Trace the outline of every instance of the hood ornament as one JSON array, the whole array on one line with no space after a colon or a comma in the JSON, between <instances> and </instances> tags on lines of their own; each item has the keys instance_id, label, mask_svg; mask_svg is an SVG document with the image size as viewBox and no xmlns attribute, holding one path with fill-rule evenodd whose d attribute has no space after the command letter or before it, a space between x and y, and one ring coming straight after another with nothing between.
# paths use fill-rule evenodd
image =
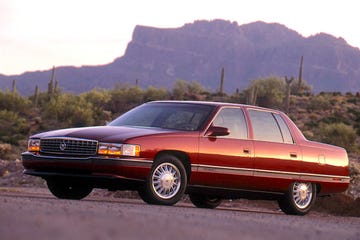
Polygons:
<instances>
[{"instance_id":1,"label":"hood ornament","mask_svg":"<svg viewBox=\"0 0 360 240\"><path fill-rule=\"evenodd\" d=\"M66 144L64 140L63 142L61 142L59 147L61 151L64 151L65 150L67 145Z\"/></svg>"}]
</instances>

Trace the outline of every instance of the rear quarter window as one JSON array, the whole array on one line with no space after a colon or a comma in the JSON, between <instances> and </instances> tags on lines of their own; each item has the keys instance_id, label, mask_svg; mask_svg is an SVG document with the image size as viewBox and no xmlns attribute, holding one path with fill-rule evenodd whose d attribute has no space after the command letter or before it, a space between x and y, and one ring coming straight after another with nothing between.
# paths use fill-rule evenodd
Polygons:
<instances>
[{"instance_id":1,"label":"rear quarter window","mask_svg":"<svg viewBox=\"0 0 360 240\"><path fill-rule=\"evenodd\" d=\"M291 133L286 123L282 117L278 114L274 114L274 116L278 123L282 134L283 140L284 143L288 143L290 144L294 143L294 141L292 137Z\"/></svg>"}]
</instances>

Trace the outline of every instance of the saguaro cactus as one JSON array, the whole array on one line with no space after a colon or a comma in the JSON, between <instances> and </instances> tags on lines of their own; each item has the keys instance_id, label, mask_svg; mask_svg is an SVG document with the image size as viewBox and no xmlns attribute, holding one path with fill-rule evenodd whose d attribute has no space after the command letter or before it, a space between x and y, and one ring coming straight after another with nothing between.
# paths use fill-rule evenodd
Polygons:
<instances>
[{"instance_id":1,"label":"saguaro cactus","mask_svg":"<svg viewBox=\"0 0 360 240\"><path fill-rule=\"evenodd\" d=\"M53 66L52 72L51 79L48 85L48 95L51 97L53 97L55 92L55 66Z\"/></svg>"},{"instance_id":2,"label":"saguaro cactus","mask_svg":"<svg viewBox=\"0 0 360 240\"><path fill-rule=\"evenodd\" d=\"M299 71L298 87L298 94L301 94L302 92L302 79L303 63L303 56L301 56Z\"/></svg>"},{"instance_id":3,"label":"saguaro cactus","mask_svg":"<svg viewBox=\"0 0 360 240\"><path fill-rule=\"evenodd\" d=\"M16 80L14 79L12 83L12 95L15 95L16 93Z\"/></svg>"},{"instance_id":4,"label":"saguaro cactus","mask_svg":"<svg viewBox=\"0 0 360 240\"><path fill-rule=\"evenodd\" d=\"M291 77L289 80L286 75L285 77L286 89L285 105L286 113L289 113L290 102L291 88L291 84L294 79L294 77Z\"/></svg>"},{"instance_id":5,"label":"saguaro cactus","mask_svg":"<svg viewBox=\"0 0 360 240\"><path fill-rule=\"evenodd\" d=\"M219 91L220 95L223 95L224 91L224 67L222 67L221 74L220 86L220 90Z\"/></svg>"},{"instance_id":6,"label":"saguaro cactus","mask_svg":"<svg viewBox=\"0 0 360 240\"><path fill-rule=\"evenodd\" d=\"M39 89L38 85L35 86L34 101L34 107L37 108L38 107L39 95Z\"/></svg>"}]
</instances>

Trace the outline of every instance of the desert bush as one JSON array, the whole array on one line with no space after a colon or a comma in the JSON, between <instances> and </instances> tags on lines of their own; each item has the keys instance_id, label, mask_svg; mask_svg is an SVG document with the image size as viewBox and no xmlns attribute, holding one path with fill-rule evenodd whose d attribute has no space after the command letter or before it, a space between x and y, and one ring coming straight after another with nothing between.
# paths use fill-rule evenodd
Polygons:
<instances>
[{"instance_id":1,"label":"desert bush","mask_svg":"<svg viewBox=\"0 0 360 240\"><path fill-rule=\"evenodd\" d=\"M149 86L144 92L143 101L146 102L156 100L164 100L169 99L169 92L164 88L156 88Z\"/></svg>"},{"instance_id":2,"label":"desert bush","mask_svg":"<svg viewBox=\"0 0 360 240\"><path fill-rule=\"evenodd\" d=\"M4 143L15 144L13 145L18 145L18 141L26 137L29 131L29 125L25 118L21 117L18 113L11 111L5 110L1 110L0 113L0 141Z\"/></svg>"},{"instance_id":3,"label":"desert bush","mask_svg":"<svg viewBox=\"0 0 360 240\"><path fill-rule=\"evenodd\" d=\"M356 132L353 128L352 126L347 125L343 123L334 123L328 124L324 123L320 123L317 134L320 141L331 144L339 146L344 148L348 151L350 151L354 150L355 146L355 142L357 137Z\"/></svg>"},{"instance_id":4,"label":"desert bush","mask_svg":"<svg viewBox=\"0 0 360 240\"><path fill-rule=\"evenodd\" d=\"M173 98L177 100L195 100L197 99L199 95L205 91L203 87L197 82L196 81L190 82L190 83L184 80L177 80L174 85L174 87L172 93Z\"/></svg>"},{"instance_id":5,"label":"desert bush","mask_svg":"<svg viewBox=\"0 0 360 240\"><path fill-rule=\"evenodd\" d=\"M326 110L330 110L332 107L331 103L330 102L330 96L326 95L317 95L310 99L310 101L307 107L308 112L309 111L313 111L322 110L322 111Z\"/></svg>"},{"instance_id":6,"label":"desert bush","mask_svg":"<svg viewBox=\"0 0 360 240\"><path fill-rule=\"evenodd\" d=\"M110 115L106 108L105 107L109 102L111 100L111 96L109 91L104 90L100 90L94 89L94 90L84 93L80 95L81 100L84 101L89 104L90 103L92 107L92 112L93 124L98 125L104 125L107 121L111 120L111 112Z\"/></svg>"},{"instance_id":7,"label":"desert bush","mask_svg":"<svg viewBox=\"0 0 360 240\"><path fill-rule=\"evenodd\" d=\"M58 96L53 98L52 98L44 108L44 119L47 119L51 124L50 128L69 127L76 127L94 125L94 118L93 106L89 101L88 103L84 97L77 96L70 94L62 94Z\"/></svg>"},{"instance_id":8,"label":"desert bush","mask_svg":"<svg viewBox=\"0 0 360 240\"><path fill-rule=\"evenodd\" d=\"M115 115L118 115L142 103L143 101L143 90L136 86L132 87L124 85L125 86L117 86L113 89L109 91L110 97L110 99L105 106L103 106L105 109L111 112Z\"/></svg>"},{"instance_id":9,"label":"desert bush","mask_svg":"<svg viewBox=\"0 0 360 240\"><path fill-rule=\"evenodd\" d=\"M15 93L16 94L9 92L4 92L0 91L0 109L5 109L9 111L17 112L21 112L22 113L27 112L27 111L31 105L31 101L30 100L19 95Z\"/></svg>"},{"instance_id":10,"label":"desert bush","mask_svg":"<svg viewBox=\"0 0 360 240\"><path fill-rule=\"evenodd\" d=\"M10 144L1 144L0 142L0 159L3 159L7 154L11 152L12 149Z\"/></svg>"}]
</instances>

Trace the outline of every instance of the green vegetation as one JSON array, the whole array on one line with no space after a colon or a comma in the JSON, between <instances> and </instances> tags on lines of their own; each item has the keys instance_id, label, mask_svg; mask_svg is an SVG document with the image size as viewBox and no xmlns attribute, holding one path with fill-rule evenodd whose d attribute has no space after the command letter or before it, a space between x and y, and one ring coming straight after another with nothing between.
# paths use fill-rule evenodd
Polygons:
<instances>
[{"instance_id":1,"label":"green vegetation","mask_svg":"<svg viewBox=\"0 0 360 240\"><path fill-rule=\"evenodd\" d=\"M251 104L288 111L290 116L309 139L337 145L346 148L352 158L356 158L359 152L360 132L360 94L325 93L315 94L311 93L311 87L307 85L305 81L301 81L301 91L299 91L298 81L291 81L291 94L289 98L285 80L277 77L269 77L267 78L254 80L247 89L241 92L237 90L232 94L227 94L221 91L213 92L208 91L196 81L190 82L183 80L176 81L172 90L150 87L142 89L137 86L119 85L110 90L97 89L78 95L61 92L59 86L49 88L48 92L40 92L36 86L33 96L23 97L16 93L16 87L10 91L4 92L0 91L0 143L1 147L0 158L20 157L20 153L26 148L26 141L29 135L39 132L61 128L97 125L103 125L128 110L140 104L148 101L169 99L182 100L193 100L220 101Z\"/></svg>"}]
</instances>

